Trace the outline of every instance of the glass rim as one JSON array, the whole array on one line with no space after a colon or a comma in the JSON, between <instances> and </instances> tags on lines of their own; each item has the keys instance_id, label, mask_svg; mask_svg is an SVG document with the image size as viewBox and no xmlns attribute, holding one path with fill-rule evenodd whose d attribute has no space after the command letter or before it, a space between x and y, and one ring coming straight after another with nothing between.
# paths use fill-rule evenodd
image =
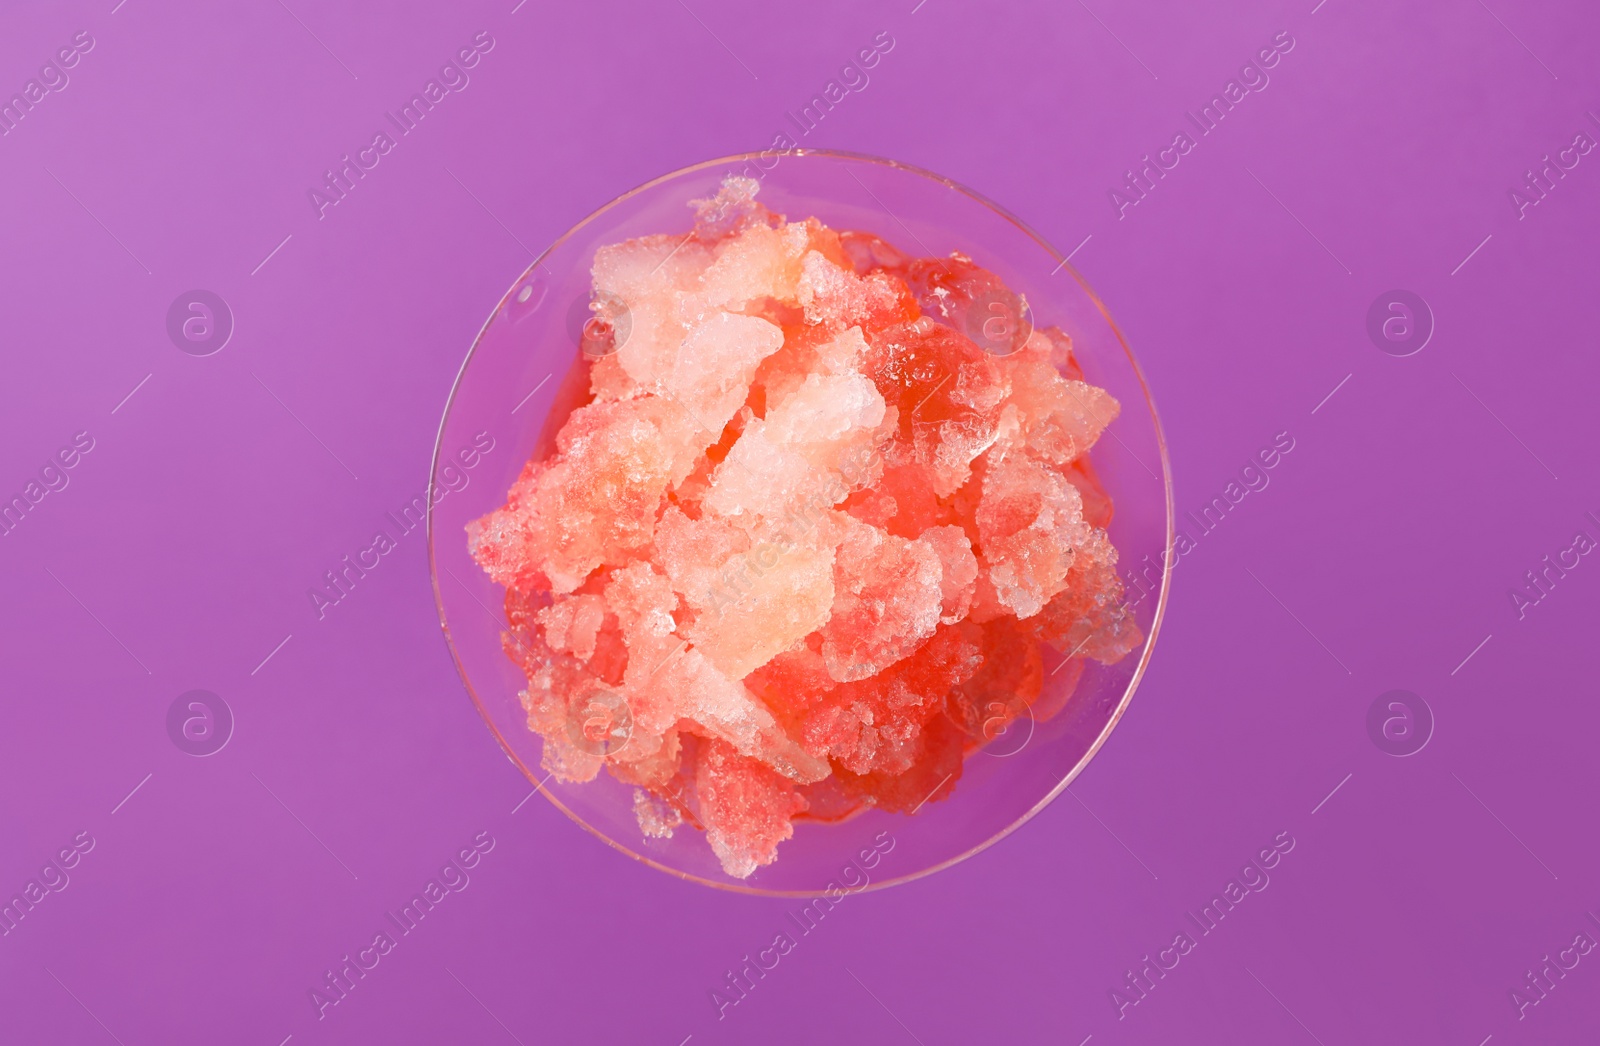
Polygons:
<instances>
[{"instance_id":1,"label":"glass rim","mask_svg":"<svg viewBox=\"0 0 1600 1046\"><path fill-rule=\"evenodd\" d=\"M490 327L521 286L546 259L580 231L622 203L667 182L714 167L755 162L759 156L818 157L850 161L908 172L944 185L996 213L1028 237L1059 263L1054 272L1065 270L1090 299L1116 339L1132 369L1151 420L1159 454L1166 515L1166 534L1161 560L1161 583L1154 614L1136 665L1113 712L1087 750L1053 788L1008 825L976 845L928 867L850 889L849 894L872 892L920 879L960 863L1000 842L1040 813L1074 782L1098 753L1124 715L1147 670L1165 614L1170 591L1175 530L1175 506L1170 459L1161 420L1142 367L1105 303L1066 257L1033 228L1003 206L967 186L919 166L873 155L842 150L797 147L789 150L764 150L729 155L690 164L646 181L604 203L561 234L520 273L490 311L461 364L446 401L430 463L426 516L426 541L430 582L442 632L453 662L474 707L506 755L541 795L580 827L623 854L674 877L729 892L766 897L811 898L825 891L769 888L709 879L665 864L620 842L587 822L559 798L525 762L502 733L479 694L453 638L443 597L436 554L434 511L444 439L464 379Z\"/></svg>"}]
</instances>

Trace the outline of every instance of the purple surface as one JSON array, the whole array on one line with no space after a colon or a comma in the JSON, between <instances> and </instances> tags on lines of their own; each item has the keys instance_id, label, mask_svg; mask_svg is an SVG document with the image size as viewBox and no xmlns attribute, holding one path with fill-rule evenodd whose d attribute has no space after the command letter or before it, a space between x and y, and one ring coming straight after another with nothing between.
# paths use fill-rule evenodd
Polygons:
<instances>
[{"instance_id":1,"label":"purple surface","mask_svg":"<svg viewBox=\"0 0 1600 1046\"><path fill-rule=\"evenodd\" d=\"M23 1043L1068 1043L1580 1043L1600 1024L1600 953L1534 991L1527 980L1583 932L1600 941L1591 678L1600 567L1585 555L1520 614L1509 593L1600 525L1592 384L1600 156L1580 157L1521 218L1511 191L1582 132L1600 141L1599 16L1579 3L1122 2L975 9L943 0L793 5L766 13L735 3L351 5L315 0L218 5L99 1L9 8L0 19L0 99L86 29L95 44L1 141L0 495L18 494L77 433L93 445L0 541L5 729L0 732L0 895L45 894L0 940L0 1040ZM609 851L528 790L467 701L439 634L419 530L319 621L306 592L424 486L434 433L454 373L486 313L533 252L620 191L691 161L768 145L794 112L882 30L896 46L804 142L900 158L954 177L1012 209L1066 251L1104 297L1146 366L1172 449L1179 512L1196 511L1281 432L1295 449L1182 560L1153 666L1121 727L1072 791L1003 844L931 879L847 900L720 1018L707 992L773 939L797 905L685 885ZM495 42L454 92L319 221L307 191L482 30ZM456 891L319 1017L308 993L476 837L495 841ZM1269 76L1120 218L1108 195L1283 30L1295 41ZM1437 326L1422 351L1397 357L1368 337L1368 306L1395 287L1422 296ZM180 352L166 331L169 304L196 287L226 300L236 328L214 355ZM198 759L168 737L168 707L195 688L221 695L235 719L227 746ZM1428 745L1399 759L1368 736L1368 707L1392 689L1421 695L1436 721ZM1188 921L1283 832L1295 846L1209 935ZM1120 1015L1111 991L1187 928L1196 946ZM79 838L68 877L40 869Z\"/></svg>"}]
</instances>

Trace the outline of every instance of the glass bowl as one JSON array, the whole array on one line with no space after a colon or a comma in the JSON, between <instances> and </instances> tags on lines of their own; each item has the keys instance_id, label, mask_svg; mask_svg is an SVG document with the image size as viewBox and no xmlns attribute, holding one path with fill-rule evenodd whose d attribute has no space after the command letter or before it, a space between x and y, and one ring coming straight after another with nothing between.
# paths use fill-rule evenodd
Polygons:
<instances>
[{"instance_id":1,"label":"glass bowl","mask_svg":"<svg viewBox=\"0 0 1600 1046\"><path fill-rule=\"evenodd\" d=\"M1062 792L1099 750L1124 712L1148 663L1166 602L1173 523L1169 463L1160 425L1138 364L1101 301L1060 253L1002 208L948 179L898 162L837 152L800 150L726 157L681 169L626 193L575 225L519 276L493 310L467 355L448 399L434 454L427 516L430 568L442 629L471 699L510 759L538 790L573 820L620 851L673 875L730 890L769 895L810 896L882 888L950 866L1005 837ZM604 773L580 785L559 782L540 769L543 740L529 728L518 695L527 681L502 648L504 593L469 556L465 525L503 505L507 491L532 455L548 453L554 431L574 405L584 367L580 347L591 294L590 268L596 249L628 238L689 230L694 216L687 201L713 197L729 172L760 178L759 202L794 221L813 215L831 227L871 232L909 253L941 257L960 250L1025 297L1035 323L1064 329L1087 381L1111 392L1122 410L1090 455L1116 510L1109 530L1143 642L1114 666L1088 660L1066 705L1048 718L1019 718L968 756L956 788L909 816L870 809L837 823L796 821L794 837L779 846L777 861L740 880L724 873L701 831L684 824L669 838L644 838L633 813L633 789ZM1076 669L1048 675L1036 705L1058 704ZM1047 674L1067 660L1046 647Z\"/></svg>"}]
</instances>

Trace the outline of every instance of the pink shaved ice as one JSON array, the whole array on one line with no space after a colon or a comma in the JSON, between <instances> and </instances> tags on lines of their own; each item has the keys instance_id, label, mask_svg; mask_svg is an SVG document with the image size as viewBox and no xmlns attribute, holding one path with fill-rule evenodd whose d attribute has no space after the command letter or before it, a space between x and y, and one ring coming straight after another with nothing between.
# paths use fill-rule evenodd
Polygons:
<instances>
[{"instance_id":1,"label":"pink shaved ice","mask_svg":"<svg viewBox=\"0 0 1600 1046\"><path fill-rule=\"evenodd\" d=\"M814 219L790 222L755 202L757 182L731 176L714 198L695 202L696 224L687 235L650 235L599 249L592 270L597 316L627 315L610 355L579 355L590 395L556 425L553 450L529 462L500 508L467 527L472 555L506 591L506 651L528 677L522 697L530 728L544 738L544 769L567 782L591 781L602 768L634 788L634 810L644 837L667 838L683 823L702 831L726 874L743 879L774 860L797 819L836 821L869 807L909 813L954 789L965 756L983 744L999 710L1045 718L1065 704L1085 658L1114 664L1144 640L1124 601L1108 527L1113 507L1087 456L1120 408L1107 392L1084 381L1067 336L1055 328L1021 330L1007 352L968 337L968 309L1027 309L998 277L961 255L915 259L871 234L833 231ZM1071 662L1044 697L1046 645Z\"/></svg>"}]
</instances>

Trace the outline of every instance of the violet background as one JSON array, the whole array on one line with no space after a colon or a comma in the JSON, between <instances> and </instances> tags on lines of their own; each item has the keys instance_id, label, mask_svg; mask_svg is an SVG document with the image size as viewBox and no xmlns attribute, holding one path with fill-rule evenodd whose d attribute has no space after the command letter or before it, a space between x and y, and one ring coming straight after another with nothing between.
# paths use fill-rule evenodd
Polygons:
<instances>
[{"instance_id":1,"label":"violet background","mask_svg":"<svg viewBox=\"0 0 1600 1046\"><path fill-rule=\"evenodd\" d=\"M0 893L11 897L80 830L97 840L70 880L0 941L0 1041L23 1043L1185 1043L1581 1043L1600 1025L1600 953L1584 959L1521 1021L1508 993L1600 912L1592 687L1598 567L1587 558L1519 621L1507 591L1600 513L1593 402L1600 155L1587 157L1520 221L1506 193L1600 113L1600 12L1582 3L1231 0L1217 6L1134 0L980 6L945 0L787 4L372 3L20 3L0 12L0 95L9 96L80 29L97 41L70 79L0 142L0 492L9 498L77 431L96 447L0 546ZM1179 567L1154 662L1126 718L1073 791L998 846L929 879L848 899L719 1021L707 991L784 927L795 902L744 897L674 880L607 849L529 791L468 702L440 635L419 531L319 622L305 592L425 484L436 429L454 374L484 317L536 251L619 192L686 163L769 145L786 120L882 29L896 46L804 143L895 157L945 174L1000 202L1074 256L1144 363L1171 445L1178 510L1197 509L1282 430L1296 449ZM305 194L481 29L497 41L470 79L319 222ZM498 840L470 880L319 1020L306 994L480 830ZM1120 221L1107 192L1283 29L1297 41L1270 78ZM1298 841L1271 877L1121 1020L1107 994L1282 830ZM237 720L230 744L208 759L185 755L166 735L167 706L192 687L222 694ZM164 330L168 304L193 287L221 294L237 318L230 344L203 359L178 351ZM1367 707L1395 687L1420 693L1438 720L1427 748L1395 759L1368 739ZM1367 337L1368 305L1394 287L1426 298L1438 327L1421 353L1396 359Z\"/></svg>"}]
</instances>

